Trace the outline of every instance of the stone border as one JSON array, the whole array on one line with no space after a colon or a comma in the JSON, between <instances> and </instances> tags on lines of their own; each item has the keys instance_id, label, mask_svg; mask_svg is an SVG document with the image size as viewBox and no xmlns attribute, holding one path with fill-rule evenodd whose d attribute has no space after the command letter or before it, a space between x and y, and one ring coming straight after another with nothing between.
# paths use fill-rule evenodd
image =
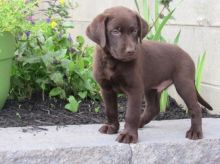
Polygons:
<instances>
[{"instance_id":1,"label":"stone border","mask_svg":"<svg viewBox=\"0 0 220 164\"><path fill-rule=\"evenodd\" d=\"M171 163L207 163L212 164L220 163L220 119L203 119L203 123L204 139L196 141L192 141L184 138L185 133L190 124L190 120L186 119L185 120L153 121L142 129L139 130L139 144L120 144L115 141L116 135L104 135L97 132L100 125L83 125L77 126L55 127L54 126L38 127L0 128L0 163L27 164L43 163L50 164L70 164L75 163L80 164L84 163L93 164L99 163L114 164L127 164L132 163L136 164Z\"/></svg>"}]
</instances>

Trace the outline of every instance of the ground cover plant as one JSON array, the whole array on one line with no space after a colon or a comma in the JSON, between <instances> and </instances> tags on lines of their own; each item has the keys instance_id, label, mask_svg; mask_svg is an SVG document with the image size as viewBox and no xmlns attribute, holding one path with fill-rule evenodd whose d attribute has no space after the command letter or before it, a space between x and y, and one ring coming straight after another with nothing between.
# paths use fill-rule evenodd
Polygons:
<instances>
[{"instance_id":1,"label":"ground cover plant","mask_svg":"<svg viewBox=\"0 0 220 164\"><path fill-rule=\"evenodd\" d=\"M26 29L30 29L31 28L31 24L28 22L26 18L31 15L31 14L35 8L36 4L37 4L36 1L30 1L29 3L25 3L25 1L23 0L0 0L0 33L3 32L9 32L15 35L20 32Z\"/></svg>"}]
</instances>

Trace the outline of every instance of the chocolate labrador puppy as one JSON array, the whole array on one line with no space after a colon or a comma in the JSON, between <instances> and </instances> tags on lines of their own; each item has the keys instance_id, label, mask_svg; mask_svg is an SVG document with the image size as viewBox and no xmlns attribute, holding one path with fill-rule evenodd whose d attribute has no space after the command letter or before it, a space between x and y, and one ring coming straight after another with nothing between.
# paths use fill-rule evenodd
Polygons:
<instances>
[{"instance_id":1,"label":"chocolate labrador puppy","mask_svg":"<svg viewBox=\"0 0 220 164\"><path fill-rule=\"evenodd\" d=\"M188 108L191 115L191 127L186 133L187 138L196 140L202 138L202 133L201 108L198 103L199 102L204 106L211 110L213 109L208 103L204 101L195 88L195 66L190 56L180 48L174 45L169 44L143 40L148 31L148 25L136 12L124 7L114 7L104 11L103 13L97 16L87 28L86 33L89 38L97 44L94 59L94 64L93 69L94 77L101 87L101 93L104 101L108 122L99 129L100 133L110 134L117 133L119 129L119 125L117 107L117 93L123 93L127 95L128 99L128 108L125 117L125 128L119 135L116 140L123 143L136 143L138 140L138 129L151 121L159 112L159 101L161 92L172 84L174 84L178 93L184 100ZM141 115L141 106L143 97L147 102L146 108Z\"/></svg>"}]
</instances>

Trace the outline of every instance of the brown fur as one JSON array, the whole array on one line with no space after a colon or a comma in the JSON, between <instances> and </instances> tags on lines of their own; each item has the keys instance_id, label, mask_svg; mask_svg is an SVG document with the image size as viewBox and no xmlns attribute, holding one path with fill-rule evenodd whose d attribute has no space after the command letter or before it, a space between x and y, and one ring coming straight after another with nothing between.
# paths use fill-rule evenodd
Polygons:
<instances>
[{"instance_id":1,"label":"brown fur","mask_svg":"<svg viewBox=\"0 0 220 164\"><path fill-rule=\"evenodd\" d=\"M128 107L125 118L125 129L117 136L117 141L125 143L136 143L138 140L138 128L142 127L153 119L159 112L159 100L161 91L174 84L178 93L184 100L191 114L191 128L186 132L186 137L190 139L198 139L202 138L201 113L201 109L198 103L198 100L212 110L210 105L201 98L196 91L194 83L195 71L195 66L190 56L184 51L178 47L170 44L148 41L141 41L147 33L148 25L138 14L131 10L124 7L115 7L105 10L102 14L98 15L88 27L86 32L88 37L92 40L97 43L93 67L94 77L101 87L101 92L105 105L108 123L100 128L101 133L113 134L118 132L119 126L117 108L117 93L123 93L127 95L128 99ZM148 102L145 110L141 115L141 104L143 97Z\"/></svg>"}]
</instances>

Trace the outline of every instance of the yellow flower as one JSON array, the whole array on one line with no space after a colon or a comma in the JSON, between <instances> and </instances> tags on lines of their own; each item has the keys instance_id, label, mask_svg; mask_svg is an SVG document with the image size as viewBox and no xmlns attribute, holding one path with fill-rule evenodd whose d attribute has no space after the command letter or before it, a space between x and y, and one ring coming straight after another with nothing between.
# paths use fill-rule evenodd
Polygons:
<instances>
[{"instance_id":1,"label":"yellow flower","mask_svg":"<svg viewBox=\"0 0 220 164\"><path fill-rule=\"evenodd\" d=\"M65 0L59 0L60 3L63 7L65 3Z\"/></svg>"},{"instance_id":2,"label":"yellow flower","mask_svg":"<svg viewBox=\"0 0 220 164\"><path fill-rule=\"evenodd\" d=\"M56 21L53 20L50 25L51 25L52 28L55 28L57 25Z\"/></svg>"}]
</instances>

